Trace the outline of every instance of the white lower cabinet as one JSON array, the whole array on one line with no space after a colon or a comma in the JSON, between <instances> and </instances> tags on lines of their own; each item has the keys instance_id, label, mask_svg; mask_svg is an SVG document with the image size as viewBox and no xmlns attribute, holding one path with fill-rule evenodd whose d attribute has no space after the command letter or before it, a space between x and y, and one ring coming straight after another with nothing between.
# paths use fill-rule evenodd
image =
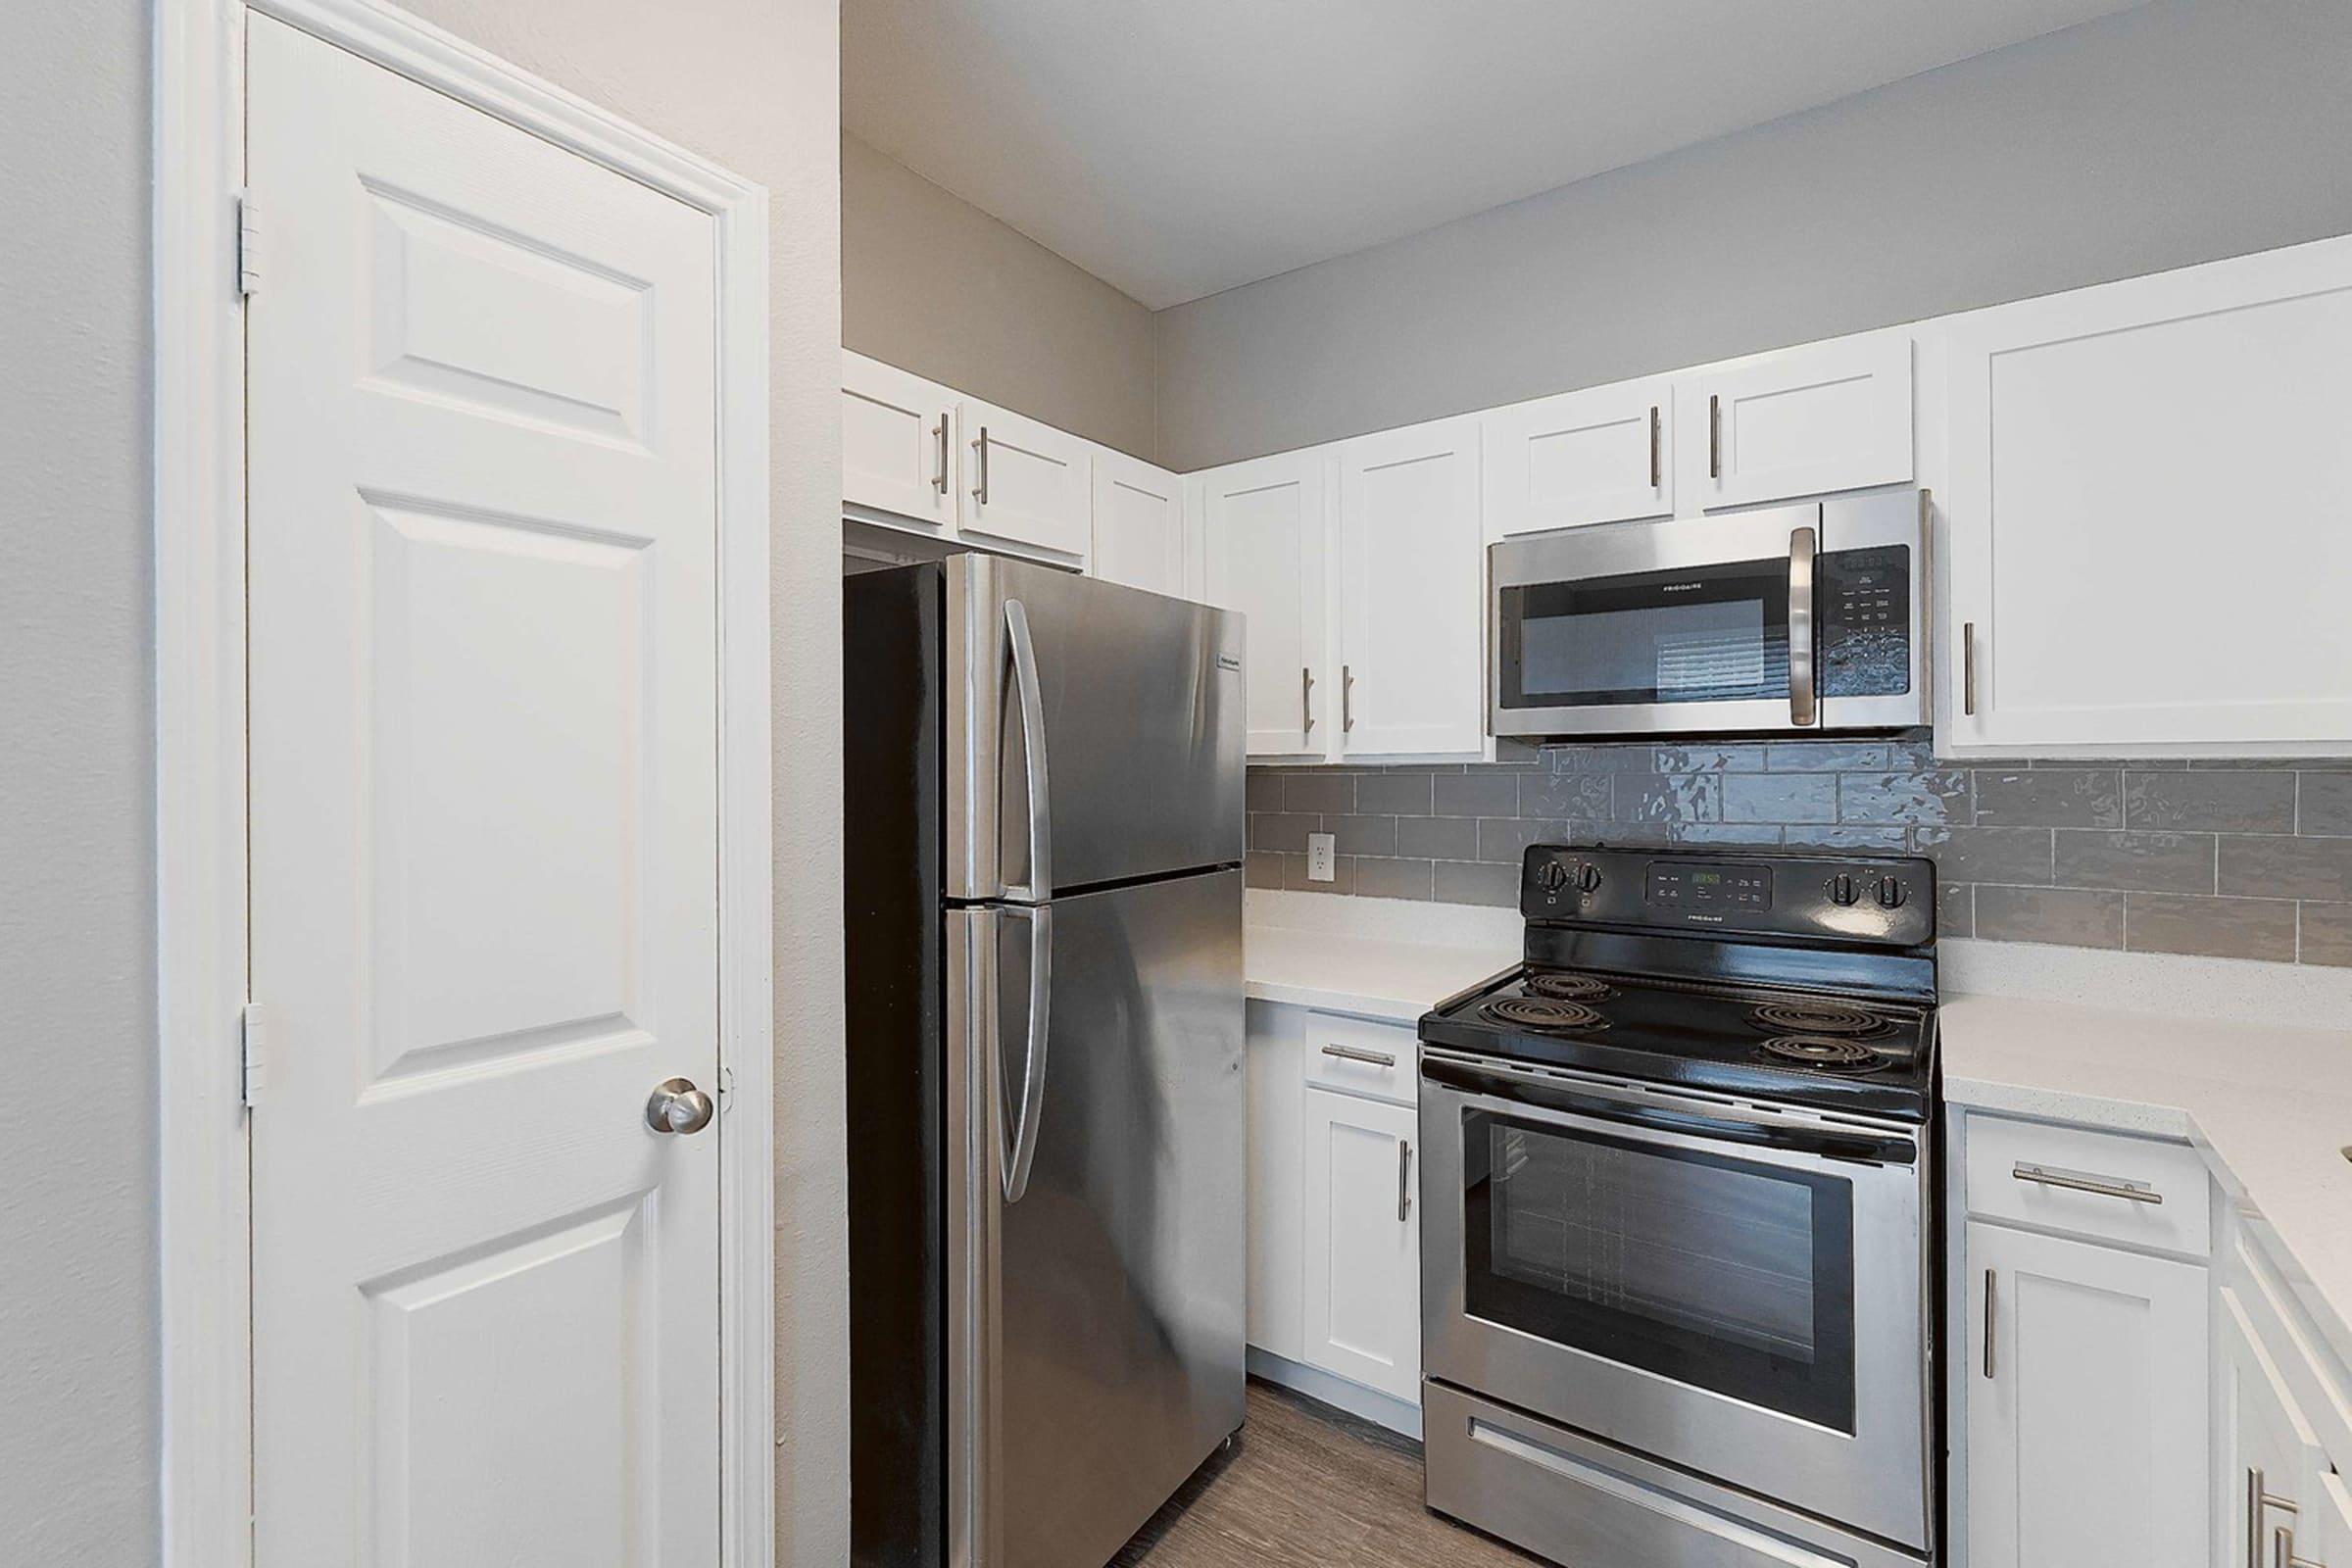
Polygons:
<instances>
[{"instance_id":1,"label":"white lower cabinet","mask_svg":"<svg viewBox=\"0 0 2352 1568\"><path fill-rule=\"evenodd\" d=\"M1972 1221L1966 1235L1971 1310L1966 1426L1970 1562L1980 1568L2103 1563L2148 1568L2196 1568L2205 1561L2207 1274L2200 1266Z\"/></svg>"},{"instance_id":2,"label":"white lower cabinet","mask_svg":"<svg viewBox=\"0 0 2352 1568\"><path fill-rule=\"evenodd\" d=\"M1301 1012L1295 1008L1252 1001L1248 1006L1247 1135L1247 1344L1292 1362L1302 1360L1302 1220L1300 1140L1302 1105Z\"/></svg>"},{"instance_id":3,"label":"white lower cabinet","mask_svg":"<svg viewBox=\"0 0 2352 1568\"><path fill-rule=\"evenodd\" d=\"M2248 1568L2263 1568L2273 1560L2276 1529L2284 1528L2301 1535L2301 1507L2320 1498L2316 1483L2328 1476L2328 1464L2317 1436L2277 1362L2250 1318L2248 1304L2238 1287L2224 1287L2220 1292L2217 1352L2220 1369L2217 1466L2230 1511L2222 1560ZM2286 1568L2286 1557L2278 1556L2275 1568Z\"/></svg>"},{"instance_id":4,"label":"white lower cabinet","mask_svg":"<svg viewBox=\"0 0 2352 1568\"><path fill-rule=\"evenodd\" d=\"M1418 1213L1415 1186L1416 1117L1414 1108L1310 1087L1302 1090L1304 1295L1303 1360L1401 1400L1418 1398L1420 1373Z\"/></svg>"}]
</instances>

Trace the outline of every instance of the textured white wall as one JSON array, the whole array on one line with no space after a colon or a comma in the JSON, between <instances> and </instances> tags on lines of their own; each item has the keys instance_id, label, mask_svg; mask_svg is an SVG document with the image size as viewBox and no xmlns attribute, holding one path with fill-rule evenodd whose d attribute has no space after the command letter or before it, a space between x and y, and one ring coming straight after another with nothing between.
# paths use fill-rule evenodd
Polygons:
<instances>
[{"instance_id":1,"label":"textured white wall","mask_svg":"<svg viewBox=\"0 0 2352 1568\"><path fill-rule=\"evenodd\" d=\"M1155 448L1154 326L1144 305L846 133L842 149L844 346L1149 461Z\"/></svg>"},{"instance_id":2,"label":"textured white wall","mask_svg":"<svg viewBox=\"0 0 2352 1568\"><path fill-rule=\"evenodd\" d=\"M148 263L149 8L143 0L0 6L0 188L10 221L0 225L0 1055L19 1075L54 1072L74 1113L12 1117L0 1174L0 1559L74 1567L151 1563L156 1553L154 1109ZM835 1565L847 1559L847 1314L840 979L838 464L839 247L838 11L830 0L421 0L415 9L472 41L766 185L771 193L777 914L779 1420L793 1440L778 1451L780 1561Z\"/></svg>"},{"instance_id":3,"label":"textured white wall","mask_svg":"<svg viewBox=\"0 0 2352 1568\"><path fill-rule=\"evenodd\" d=\"M1158 314L1160 461L1182 470L1626 377L2352 230L2352 143L2343 132L2352 91L2352 7L2341 0L2160 0L2155 4L1942 69L1807 113Z\"/></svg>"},{"instance_id":4,"label":"textured white wall","mask_svg":"<svg viewBox=\"0 0 2352 1568\"><path fill-rule=\"evenodd\" d=\"M152 815L148 262L148 6L140 0L0 5L0 1056L20 1097L0 1151L0 1559L30 1564L143 1564L156 1554L157 1395ZM22 1098L37 1080L50 1086L46 1110Z\"/></svg>"}]
</instances>

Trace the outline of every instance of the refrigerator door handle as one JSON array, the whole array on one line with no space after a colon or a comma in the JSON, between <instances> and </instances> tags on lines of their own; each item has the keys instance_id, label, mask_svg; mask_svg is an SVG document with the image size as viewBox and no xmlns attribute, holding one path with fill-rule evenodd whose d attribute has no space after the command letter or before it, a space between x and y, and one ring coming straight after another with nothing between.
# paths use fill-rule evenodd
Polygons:
<instances>
[{"instance_id":1,"label":"refrigerator door handle","mask_svg":"<svg viewBox=\"0 0 2352 1568\"><path fill-rule=\"evenodd\" d=\"M1029 880L1026 888L1007 888L1006 896L1040 904L1052 899L1051 812L1047 742L1044 723L1042 690L1025 606L1019 599L1007 598L1004 605L1009 656L1014 674L1025 760L1029 852Z\"/></svg>"},{"instance_id":2,"label":"refrigerator door handle","mask_svg":"<svg viewBox=\"0 0 2352 1568\"><path fill-rule=\"evenodd\" d=\"M1005 1202L1017 1202L1025 1196L1040 1136L1050 1027L1053 941L1053 910L1049 905L1030 907L1006 906L1004 912L1023 919L1030 925L1028 987L1024 1054L1019 1109L1004 1153L1003 1186Z\"/></svg>"}]
</instances>

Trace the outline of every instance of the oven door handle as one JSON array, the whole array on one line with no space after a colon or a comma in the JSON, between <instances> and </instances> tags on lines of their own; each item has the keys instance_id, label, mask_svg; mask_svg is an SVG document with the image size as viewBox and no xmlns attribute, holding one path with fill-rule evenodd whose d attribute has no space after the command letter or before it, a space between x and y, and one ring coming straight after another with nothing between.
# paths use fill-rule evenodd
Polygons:
<instances>
[{"instance_id":1,"label":"oven door handle","mask_svg":"<svg viewBox=\"0 0 2352 1568\"><path fill-rule=\"evenodd\" d=\"M1582 1089L1503 1069L1466 1063L1424 1053L1421 1064L1422 1077L1443 1086L1534 1107L1624 1125L1848 1161L1885 1165L1915 1165L1920 1157L1917 1142L1906 1136L1795 1124L1727 1104L1686 1109L1648 1100L1621 1099L1602 1091Z\"/></svg>"}]
</instances>

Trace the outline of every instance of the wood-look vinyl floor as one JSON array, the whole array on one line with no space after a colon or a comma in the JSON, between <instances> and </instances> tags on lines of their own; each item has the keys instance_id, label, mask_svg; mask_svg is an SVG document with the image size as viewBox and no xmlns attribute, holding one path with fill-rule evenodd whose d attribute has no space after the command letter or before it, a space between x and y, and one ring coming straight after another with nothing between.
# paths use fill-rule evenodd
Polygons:
<instances>
[{"instance_id":1,"label":"wood-look vinyl floor","mask_svg":"<svg viewBox=\"0 0 2352 1568\"><path fill-rule=\"evenodd\" d=\"M1420 1446L1401 1437L1275 1386L1252 1380L1248 1389L1247 1424L1232 1447L1211 1458L1122 1550L1110 1568L1323 1568L1329 1564L1367 1568L1527 1568L1541 1560L1430 1513L1423 1507Z\"/></svg>"}]
</instances>

